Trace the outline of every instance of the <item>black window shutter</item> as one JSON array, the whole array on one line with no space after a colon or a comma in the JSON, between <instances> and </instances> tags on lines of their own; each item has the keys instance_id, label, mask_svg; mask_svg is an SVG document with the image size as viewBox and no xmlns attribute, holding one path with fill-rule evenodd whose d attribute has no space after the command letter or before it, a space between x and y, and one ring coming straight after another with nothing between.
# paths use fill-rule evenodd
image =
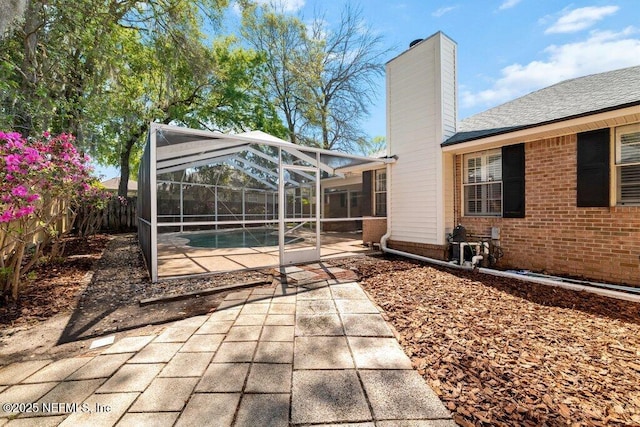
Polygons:
<instances>
[{"instance_id":1,"label":"black window shutter","mask_svg":"<svg viewBox=\"0 0 640 427\"><path fill-rule=\"evenodd\" d=\"M508 218L525 218L525 155L524 144L519 144L502 147L502 169L503 191L503 217Z\"/></svg>"},{"instance_id":2,"label":"black window shutter","mask_svg":"<svg viewBox=\"0 0 640 427\"><path fill-rule=\"evenodd\" d=\"M577 134L577 207L605 207L609 206L609 191L610 169L609 161L610 128L581 133Z\"/></svg>"},{"instance_id":3,"label":"black window shutter","mask_svg":"<svg viewBox=\"0 0 640 427\"><path fill-rule=\"evenodd\" d=\"M363 171L362 174L362 204L361 208L362 216L372 216L373 214L372 204L373 188L372 186L373 182L373 175L372 171Z\"/></svg>"}]
</instances>

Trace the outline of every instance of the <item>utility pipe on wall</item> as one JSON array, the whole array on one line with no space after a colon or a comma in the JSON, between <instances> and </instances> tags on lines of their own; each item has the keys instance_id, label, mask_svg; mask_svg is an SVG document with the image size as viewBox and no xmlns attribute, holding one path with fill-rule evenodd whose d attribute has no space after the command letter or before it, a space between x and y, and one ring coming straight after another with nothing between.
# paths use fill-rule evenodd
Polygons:
<instances>
[{"instance_id":1,"label":"utility pipe on wall","mask_svg":"<svg viewBox=\"0 0 640 427\"><path fill-rule=\"evenodd\" d=\"M573 284L545 278L524 276L519 274L486 268L480 268L475 271L485 274L535 283L578 291L584 291L608 297L640 303L640 295L634 295L628 293L582 285ZM451 264L447 262L410 253L396 250L387 247L386 243L390 236L389 230L381 239L381 248L383 252L401 256L444 267L462 270L474 270L474 267L463 266L456 264Z\"/></svg>"},{"instance_id":2,"label":"utility pipe on wall","mask_svg":"<svg viewBox=\"0 0 640 427\"><path fill-rule=\"evenodd\" d=\"M559 287L576 291L584 291L618 299L640 303L640 295L636 295L612 290L568 283L545 278L533 277L529 277L517 274L486 268L480 268L475 271L485 274L551 286ZM387 241L391 236L392 230L391 226L392 220L392 216L391 195L392 191L391 182L391 164L387 164L387 232L381 237L380 244L381 250L385 253L393 254L444 267L462 270L472 270L475 268L466 266L454 264L440 260L392 249L387 246Z\"/></svg>"}]
</instances>

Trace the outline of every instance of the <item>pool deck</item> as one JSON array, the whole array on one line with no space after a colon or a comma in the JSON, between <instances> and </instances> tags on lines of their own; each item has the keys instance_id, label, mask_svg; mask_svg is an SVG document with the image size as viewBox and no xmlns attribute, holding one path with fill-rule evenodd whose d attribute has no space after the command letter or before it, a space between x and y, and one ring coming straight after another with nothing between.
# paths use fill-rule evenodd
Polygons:
<instances>
[{"instance_id":1,"label":"pool deck","mask_svg":"<svg viewBox=\"0 0 640 427\"><path fill-rule=\"evenodd\" d=\"M0 402L14 403L0 412L0 426L139 426L266 426L455 427L450 413L412 365L396 339L396 331L386 323L381 311L357 282L325 281L296 286L282 284L239 291L228 295L215 312L169 324L156 334L120 337L95 350L60 360L31 360L12 364L0 369ZM327 266L319 267L337 276L349 271ZM290 275L304 275L308 273L297 267L287 267Z\"/></svg>"},{"instance_id":2,"label":"pool deck","mask_svg":"<svg viewBox=\"0 0 640 427\"><path fill-rule=\"evenodd\" d=\"M160 238L158 244L158 277L166 277L223 272L278 266L280 265L278 246L253 247L245 248L196 248L185 245L187 239L175 238ZM372 252L369 248L365 246L359 234L343 233L321 233L321 259L325 259L363 254ZM287 245L288 248L295 248L295 245Z\"/></svg>"}]
</instances>

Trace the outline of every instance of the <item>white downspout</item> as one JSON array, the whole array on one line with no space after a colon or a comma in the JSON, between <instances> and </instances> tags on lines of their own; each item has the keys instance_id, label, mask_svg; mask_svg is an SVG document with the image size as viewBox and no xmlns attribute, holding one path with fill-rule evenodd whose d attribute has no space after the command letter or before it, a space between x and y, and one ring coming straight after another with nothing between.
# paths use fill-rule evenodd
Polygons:
<instances>
[{"instance_id":1,"label":"white downspout","mask_svg":"<svg viewBox=\"0 0 640 427\"><path fill-rule=\"evenodd\" d=\"M381 249L384 253L388 253L405 257L449 268L453 268L461 270L473 270L474 267L455 264L440 260L397 250L389 248L386 243L391 234L388 228L387 233L381 237L380 245Z\"/></svg>"},{"instance_id":2,"label":"white downspout","mask_svg":"<svg viewBox=\"0 0 640 427\"><path fill-rule=\"evenodd\" d=\"M472 270L472 267L461 266L456 264L451 264L444 261L426 257L392 249L387 246L387 240L391 237L392 207L392 199L391 195L392 191L391 164L389 162L386 169L387 189L386 199L387 197L387 232L381 237L380 244L381 249L384 253L388 253L418 260L442 266L466 270Z\"/></svg>"}]
</instances>

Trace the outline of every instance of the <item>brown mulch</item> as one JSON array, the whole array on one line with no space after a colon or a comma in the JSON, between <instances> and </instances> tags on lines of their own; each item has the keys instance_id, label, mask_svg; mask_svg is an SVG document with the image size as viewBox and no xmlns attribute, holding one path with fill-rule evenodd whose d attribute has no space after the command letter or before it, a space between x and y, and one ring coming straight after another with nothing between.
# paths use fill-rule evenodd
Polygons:
<instances>
[{"instance_id":1,"label":"brown mulch","mask_svg":"<svg viewBox=\"0 0 640 427\"><path fill-rule=\"evenodd\" d=\"M452 412L457 423L464 426L480 425L640 425L640 304L606 298L595 295L485 275L436 268L397 258L356 257L330 262L335 265L359 270L363 286L383 309L400 336L400 341L416 368ZM39 267L18 302L0 305L0 336L13 325L36 323L58 313L69 315L61 342L86 338L205 313L216 307L225 294L216 295L142 307L137 303L140 299L199 290L229 284L264 279L267 273L259 271L218 275L195 279L168 280L153 285L146 275L135 235L98 236L88 241L67 242L65 258L58 263ZM90 281L86 280L88 271L95 271Z\"/></svg>"},{"instance_id":2,"label":"brown mulch","mask_svg":"<svg viewBox=\"0 0 640 427\"><path fill-rule=\"evenodd\" d=\"M49 263L36 265L24 280L24 286L17 301L0 300L0 325L9 325L13 326L34 323L71 310L75 307L75 301L86 285L95 263L100 257L109 240L107 235L100 234L87 238L67 237L63 240L64 248L64 257Z\"/></svg>"},{"instance_id":3,"label":"brown mulch","mask_svg":"<svg viewBox=\"0 0 640 427\"><path fill-rule=\"evenodd\" d=\"M400 342L416 368L452 412L456 422L463 426L566 425L640 425L640 304L606 298L597 295L480 274L435 268L408 261L362 258L349 262L361 273L363 286L383 309L400 335Z\"/></svg>"}]
</instances>

